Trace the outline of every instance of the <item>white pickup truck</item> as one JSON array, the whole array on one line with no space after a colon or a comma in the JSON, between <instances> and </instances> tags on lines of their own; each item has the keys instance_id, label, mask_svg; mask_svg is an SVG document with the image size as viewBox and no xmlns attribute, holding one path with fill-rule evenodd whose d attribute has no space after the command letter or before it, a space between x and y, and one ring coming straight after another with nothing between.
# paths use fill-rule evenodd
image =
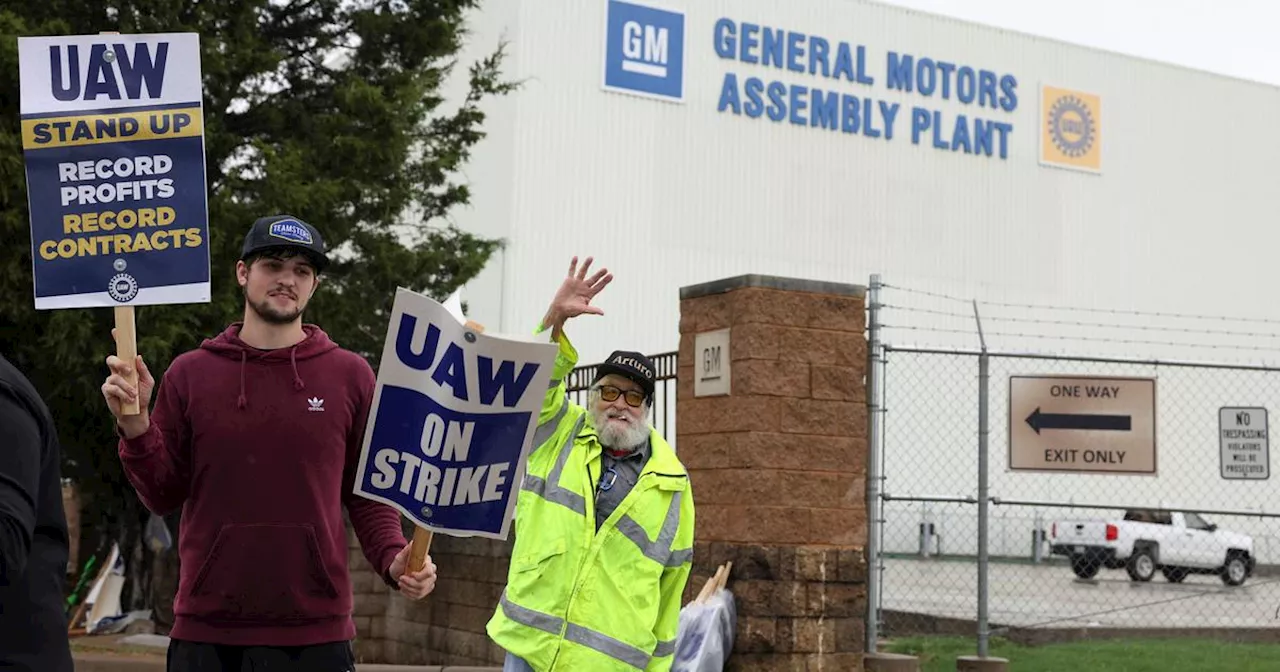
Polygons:
<instances>
[{"instance_id":1,"label":"white pickup truck","mask_svg":"<svg viewBox=\"0 0 1280 672\"><path fill-rule=\"evenodd\" d=\"M1113 569L1125 568L1133 581L1150 581L1158 569L1169 582L1179 583L1190 574L1217 574L1226 585L1239 586L1253 573L1256 561L1252 537L1220 529L1193 512L1133 509L1126 512L1122 520L1062 520L1052 523L1050 536L1051 554L1069 557L1074 574L1085 579L1094 577L1102 567Z\"/></svg>"}]
</instances>

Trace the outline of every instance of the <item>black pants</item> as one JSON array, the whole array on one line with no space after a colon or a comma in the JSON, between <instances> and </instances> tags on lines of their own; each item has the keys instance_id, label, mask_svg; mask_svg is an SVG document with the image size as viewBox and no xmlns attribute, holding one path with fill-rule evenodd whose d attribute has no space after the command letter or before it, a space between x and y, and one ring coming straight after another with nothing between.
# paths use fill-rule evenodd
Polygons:
<instances>
[{"instance_id":1,"label":"black pants","mask_svg":"<svg viewBox=\"0 0 1280 672\"><path fill-rule=\"evenodd\" d=\"M252 646L248 647L220 645L179 640L171 640L167 653L166 672L355 672L355 658L352 644L347 641L327 643L309 646L275 647Z\"/></svg>"}]
</instances>

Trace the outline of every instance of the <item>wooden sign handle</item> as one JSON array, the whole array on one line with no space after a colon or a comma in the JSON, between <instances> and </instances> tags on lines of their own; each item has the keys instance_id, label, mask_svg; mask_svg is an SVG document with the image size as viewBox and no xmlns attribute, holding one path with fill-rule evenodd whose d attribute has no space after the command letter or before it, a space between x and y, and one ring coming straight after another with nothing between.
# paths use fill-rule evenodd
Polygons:
<instances>
[{"instance_id":1,"label":"wooden sign handle","mask_svg":"<svg viewBox=\"0 0 1280 672\"><path fill-rule=\"evenodd\" d=\"M410 556L408 565L411 572L417 572L424 568L434 534L427 528L420 526L415 526ZM480 332L484 331L483 325L467 319L465 327Z\"/></svg>"},{"instance_id":2,"label":"wooden sign handle","mask_svg":"<svg viewBox=\"0 0 1280 672\"><path fill-rule=\"evenodd\" d=\"M412 541L412 548L409 560L409 571L416 573L424 568L426 563L426 557L429 552L433 537L433 532L424 527L416 526Z\"/></svg>"},{"instance_id":3,"label":"wooden sign handle","mask_svg":"<svg viewBox=\"0 0 1280 672\"><path fill-rule=\"evenodd\" d=\"M137 390L139 375L135 366L137 354L135 312L133 305L115 306L114 311L116 334L116 356L130 366L130 374L126 376L127 382ZM140 404L136 401L132 402L124 401L121 405L121 410L123 415L138 415L140 411ZM99 35L119 35L119 31L100 31Z\"/></svg>"},{"instance_id":4,"label":"wooden sign handle","mask_svg":"<svg viewBox=\"0 0 1280 672\"><path fill-rule=\"evenodd\" d=\"M126 377L127 382L137 390L139 376L136 365L137 351L135 313L133 305L115 306L114 311L115 318L116 350L117 357L130 366L130 372ZM138 415L140 411L139 401L122 401L121 410L124 415Z\"/></svg>"}]
</instances>

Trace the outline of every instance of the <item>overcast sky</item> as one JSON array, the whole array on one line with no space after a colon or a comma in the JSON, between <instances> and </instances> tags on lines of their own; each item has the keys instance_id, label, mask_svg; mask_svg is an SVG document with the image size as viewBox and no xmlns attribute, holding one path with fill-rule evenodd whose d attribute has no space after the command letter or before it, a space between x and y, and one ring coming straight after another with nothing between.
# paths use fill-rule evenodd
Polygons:
<instances>
[{"instance_id":1,"label":"overcast sky","mask_svg":"<svg viewBox=\"0 0 1280 672\"><path fill-rule=\"evenodd\" d=\"M1101 49L1148 58L1280 86L1280 2L1273 0L922 0L878 0L884 2Z\"/></svg>"}]
</instances>

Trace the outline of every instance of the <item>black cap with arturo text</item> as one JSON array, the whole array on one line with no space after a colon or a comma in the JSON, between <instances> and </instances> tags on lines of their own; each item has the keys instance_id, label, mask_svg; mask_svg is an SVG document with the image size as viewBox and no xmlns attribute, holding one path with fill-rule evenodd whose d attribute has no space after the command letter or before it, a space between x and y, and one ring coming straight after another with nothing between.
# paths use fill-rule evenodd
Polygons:
<instances>
[{"instance_id":1,"label":"black cap with arturo text","mask_svg":"<svg viewBox=\"0 0 1280 672\"><path fill-rule=\"evenodd\" d=\"M246 259L253 253L271 249L291 250L303 253L309 257L318 272L326 269L329 263L323 239L319 231L313 226L296 217L288 215L275 215L258 218L253 224L245 236L241 259Z\"/></svg>"},{"instance_id":2,"label":"black cap with arturo text","mask_svg":"<svg viewBox=\"0 0 1280 672\"><path fill-rule=\"evenodd\" d=\"M652 361L641 353L624 351L614 351L605 362L597 366L596 375L593 383L610 374L617 374L636 382L643 389L647 398L652 399L655 388L655 368Z\"/></svg>"}]
</instances>

